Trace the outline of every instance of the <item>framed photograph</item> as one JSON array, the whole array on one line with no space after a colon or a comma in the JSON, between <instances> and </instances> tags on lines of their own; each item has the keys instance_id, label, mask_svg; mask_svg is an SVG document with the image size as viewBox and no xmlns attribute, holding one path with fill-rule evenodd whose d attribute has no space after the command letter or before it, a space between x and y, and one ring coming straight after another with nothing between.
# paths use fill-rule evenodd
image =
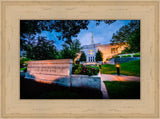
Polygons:
<instances>
[{"instance_id":1,"label":"framed photograph","mask_svg":"<svg viewBox=\"0 0 160 119\"><path fill-rule=\"evenodd\" d=\"M17 0L19 1L3 0L0 2L1 8L1 80L1 109L0 116L2 119L9 118L98 118L137 118L141 119L148 118L160 119L159 110L159 8L160 0L137 1L125 0L127 1L113 1L107 0L101 1L73 0L69 1L65 0L60 1L52 0L47 1L43 0L39 1Z\"/></svg>"},{"instance_id":2,"label":"framed photograph","mask_svg":"<svg viewBox=\"0 0 160 119\"><path fill-rule=\"evenodd\" d=\"M140 20L21 20L20 23L20 89L20 99L140 99ZM40 32L36 31L40 29Z\"/></svg>"}]
</instances>

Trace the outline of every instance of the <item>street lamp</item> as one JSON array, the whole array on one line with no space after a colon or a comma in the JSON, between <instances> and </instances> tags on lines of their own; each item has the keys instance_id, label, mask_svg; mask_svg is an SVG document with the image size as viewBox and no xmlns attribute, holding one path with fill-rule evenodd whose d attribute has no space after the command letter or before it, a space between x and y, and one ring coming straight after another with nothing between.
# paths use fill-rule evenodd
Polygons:
<instances>
[{"instance_id":1,"label":"street lamp","mask_svg":"<svg viewBox=\"0 0 160 119\"><path fill-rule=\"evenodd\" d=\"M117 71L117 75L120 75L120 65L118 64L116 64Z\"/></svg>"}]
</instances>

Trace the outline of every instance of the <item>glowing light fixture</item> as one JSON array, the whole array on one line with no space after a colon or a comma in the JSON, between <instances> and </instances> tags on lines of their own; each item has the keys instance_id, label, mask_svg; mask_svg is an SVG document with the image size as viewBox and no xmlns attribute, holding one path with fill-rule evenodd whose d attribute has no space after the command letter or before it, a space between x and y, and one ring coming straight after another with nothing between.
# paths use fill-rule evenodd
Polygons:
<instances>
[{"instance_id":1,"label":"glowing light fixture","mask_svg":"<svg viewBox=\"0 0 160 119\"><path fill-rule=\"evenodd\" d=\"M117 75L120 75L120 65L118 64L116 64L117 71Z\"/></svg>"}]
</instances>

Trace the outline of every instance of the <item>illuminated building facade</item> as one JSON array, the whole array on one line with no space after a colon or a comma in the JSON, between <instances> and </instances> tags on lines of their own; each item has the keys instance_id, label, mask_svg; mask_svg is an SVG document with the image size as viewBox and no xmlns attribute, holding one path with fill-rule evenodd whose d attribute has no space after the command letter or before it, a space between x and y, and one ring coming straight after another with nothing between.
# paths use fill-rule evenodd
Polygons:
<instances>
[{"instance_id":1,"label":"illuminated building facade","mask_svg":"<svg viewBox=\"0 0 160 119\"><path fill-rule=\"evenodd\" d=\"M103 56L102 55L103 61L104 63L108 57L109 58L110 58L115 55L121 53L125 46L118 47L117 45L103 44L99 44L101 43L94 44L93 36L93 32L92 34L92 40L90 45L85 45L81 47L84 48L80 51L83 51L86 55L86 61L87 63L91 63L96 62L95 57L96 59L96 53L99 49L101 51ZM76 59L77 61L80 57L80 54Z\"/></svg>"}]
</instances>

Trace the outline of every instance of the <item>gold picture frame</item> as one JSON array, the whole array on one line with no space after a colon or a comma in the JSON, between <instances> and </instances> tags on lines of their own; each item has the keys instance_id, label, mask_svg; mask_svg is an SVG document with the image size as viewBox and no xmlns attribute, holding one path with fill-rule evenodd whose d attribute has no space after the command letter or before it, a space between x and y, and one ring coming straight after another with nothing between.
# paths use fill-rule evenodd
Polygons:
<instances>
[{"instance_id":1,"label":"gold picture frame","mask_svg":"<svg viewBox=\"0 0 160 119\"><path fill-rule=\"evenodd\" d=\"M160 119L159 106L159 72L159 31L159 22L160 18L159 13L160 0L117 0L119 1L111 0L104 0L100 1L96 0L91 1L87 0L47 0L49 1L42 0L38 1L30 0L0 0L1 12L1 38L0 42L1 46L1 67L0 71L1 79L0 99L1 105L0 116L2 119L9 118L52 118L121 118L132 118L145 119L143 118ZM56 100L58 99L52 100L29 100L21 99L21 101L19 97L20 89L19 62L20 44L20 19L31 20L37 20L48 19L53 20L64 19L62 20L68 19L72 20L79 19L99 20L106 19L120 19L118 20L127 19L133 19L131 20L140 19L141 21L141 83L141 99L129 100L122 100L118 99L104 100L105 99L100 100L96 99L90 100Z\"/></svg>"}]
</instances>

